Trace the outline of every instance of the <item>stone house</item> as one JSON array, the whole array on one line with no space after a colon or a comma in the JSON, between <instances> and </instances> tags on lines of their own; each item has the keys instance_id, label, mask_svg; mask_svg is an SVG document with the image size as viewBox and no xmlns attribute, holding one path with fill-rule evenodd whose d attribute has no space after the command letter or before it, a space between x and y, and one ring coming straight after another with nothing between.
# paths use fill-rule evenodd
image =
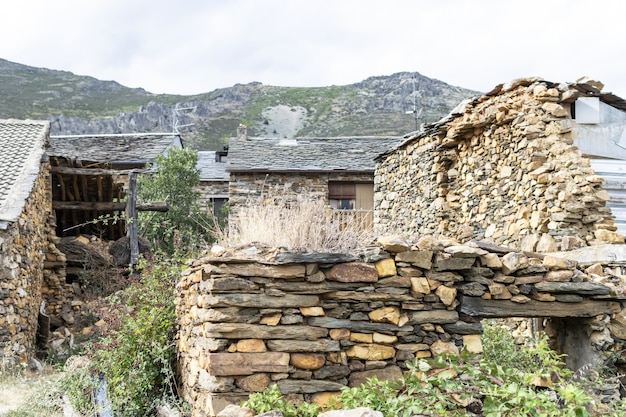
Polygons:
<instances>
[{"instance_id":1,"label":"stone house","mask_svg":"<svg viewBox=\"0 0 626 417\"><path fill-rule=\"evenodd\" d=\"M278 196L288 201L304 195L322 199L335 209L353 212L364 212L369 216L373 208L373 197L375 157L386 150L398 144L402 138L392 137L337 137L323 138L307 137L292 139L264 138L253 138L240 135L230 141L226 171L230 174L229 193L229 202L231 213L236 214L238 208L247 204L252 200Z\"/></svg>"},{"instance_id":2,"label":"stone house","mask_svg":"<svg viewBox=\"0 0 626 417\"><path fill-rule=\"evenodd\" d=\"M375 178L375 228L380 233L447 236L463 241L485 239L500 245L541 252L571 249L604 243L624 243L624 236L617 231L616 216L624 217L618 209L624 179L605 180L594 168L613 161L613 172L624 166L626 139L626 102L613 94L602 92L602 83L585 79L572 83L555 83L536 78L527 78L499 85L485 95L463 102L445 118L409 136L399 145L378 157ZM612 187L602 187L612 181Z\"/></svg>"},{"instance_id":3,"label":"stone house","mask_svg":"<svg viewBox=\"0 0 626 417\"><path fill-rule=\"evenodd\" d=\"M212 211L214 215L218 215L223 206L227 203L229 190L229 175L226 171L226 167L228 152L227 147L221 151L198 151L198 158L197 167L200 171L200 182L197 188L201 205Z\"/></svg>"},{"instance_id":4,"label":"stone house","mask_svg":"<svg viewBox=\"0 0 626 417\"><path fill-rule=\"evenodd\" d=\"M38 325L38 316L43 299L42 292L42 284L44 280L44 264L49 244L49 222L51 215L51 207L49 183L49 165L41 162L48 140L50 126L48 121L16 120L0 120L0 330L0 366L12 364L17 360L24 360L34 352Z\"/></svg>"}]
</instances>

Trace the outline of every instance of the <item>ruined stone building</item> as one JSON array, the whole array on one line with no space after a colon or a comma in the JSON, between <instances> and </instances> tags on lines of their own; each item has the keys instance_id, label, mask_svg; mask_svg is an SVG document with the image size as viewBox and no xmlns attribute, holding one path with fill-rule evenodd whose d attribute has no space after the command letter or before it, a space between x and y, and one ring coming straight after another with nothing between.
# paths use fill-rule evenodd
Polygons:
<instances>
[{"instance_id":1,"label":"ruined stone building","mask_svg":"<svg viewBox=\"0 0 626 417\"><path fill-rule=\"evenodd\" d=\"M55 327L71 325L81 312L76 276L84 272L84 265L72 268L63 250L64 239L79 234L91 234L110 241L125 236L125 221L101 223L96 220L102 215L123 213L126 208L126 184L129 171L143 168L172 146L181 146L179 136L170 134L120 135L49 136L49 121L0 120L0 366L29 358L35 354L38 331L45 335L50 328L49 323L54 321ZM42 326L38 319L48 324Z\"/></svg>"},{"instance_id":2,"label":"ruined stone building","mask_svg":"<svg viewBox=\"0 0 626 417\"><path fill-rule=\"evenodd\" d=\"M606 181L592 166L603 167L609 161L626 159L626 101L609 93L603 93L601 83L585 80L574 83L555 83L536 78L527 78L499 85L487 94L462 103L447 117L405 138L404 142L378 157L375 178L375 226L380 233L448 236L463 241L484 239L502 245L530 251L549 252L605 243L624 243L624 236L618 232L623 202L620 196L623 181L614 176ZM623 165L621 161L611 169L615 175Z\"/></svg>"}]
</instances>

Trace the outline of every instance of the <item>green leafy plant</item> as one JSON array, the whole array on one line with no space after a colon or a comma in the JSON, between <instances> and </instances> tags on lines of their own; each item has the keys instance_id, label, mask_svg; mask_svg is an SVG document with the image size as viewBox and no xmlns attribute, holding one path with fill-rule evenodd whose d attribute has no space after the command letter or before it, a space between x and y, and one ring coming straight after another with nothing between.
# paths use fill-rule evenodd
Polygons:
<instances>
[{"instance_id":1,"label":"green leafy plant","mask_svg":"<svg viewBox=\"0 0 626 417\"><path fill-rule=\"evenodd\" d=\"M317 405L310 403L302 403L297 406L285 400L277 385L274 384L262 392L250 394L249 399L241 404L242 406L249 408L257 414L259 414L274 410L280 411L284 417L316 417L319 413L319 409Z\"/></svg>"},{"instance_id":2,"label":"green leafy plant","mask_svg":"<svg viewBox=\"0 0 626 417\"><path fill-rule=\"evenodd\" d=\"M174 341L175 326L174 288L181 272L181 262L174 259L162 259L157 257L152 265L141 262L141 279L110 298L117 316L111 320L118 323L117 327L91 346L91 363L89 367L89 377L79 373L71 378L67 385L75 388L67 394L72 394L73 400L79 410L84 410L90 406L84 398L77 398L93 389L93 379L102 378L107 384L107 397L116 416L135 416L148 414L159 404L165 402L172 404L179 404L176 376L174 371L176 354Z\"/></svg>"},{"instance_id":3,"label":"green leafy plant","mask_svg":"<svg viewBox=\"0 0 626 417\"><path fill-rule=\"evenodd\" d=\"M169 203L169 210L165 212L140 212L138 216L138 225L139 233L150 241L154 248L169 254L202 248L212 239L215 226L215 222L211 215L202 209L198 201L199 193L193 189L199 182L199 171L196 167L197 161L197 152L190 149L180 149L174 148L169 150L167 156L161 155L154 160L158 172L151 175L139 176L137 185L139 201L145 202L163 201Z\"/></svg>"}]
</instances>

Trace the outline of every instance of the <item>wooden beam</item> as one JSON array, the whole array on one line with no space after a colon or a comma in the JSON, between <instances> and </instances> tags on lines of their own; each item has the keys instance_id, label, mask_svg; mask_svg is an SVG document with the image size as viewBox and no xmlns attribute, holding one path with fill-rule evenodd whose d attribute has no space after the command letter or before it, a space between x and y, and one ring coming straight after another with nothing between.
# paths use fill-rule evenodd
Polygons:
<instances>
[{"instance_id":1,"label":"wooden beam","mask_svg":"<svg viewBox=\"0 0 626 417\"><path fill-rule=\"evenodd\" d=\"M533 300L523 304L517 303L507 300L496 300L494 299L486 300L479 297L472 297L462 296L459 311L464 314L471 316L485 318L528 317L559 317L563 318L570 317L591 317L602 314L611 314L620 311L620 303L613 301L604 301L589 299L576 303L570 303L554 301L550 302L537 301Z\"/></svg>"},{"instance_id":2,"label":"wooden beam","mask_svg":"<svg viewBox=\"0 0 626 417\"><path fill-rule=\"evenodd\" d=\"M60 189L61 194L61 198L62 200L66 200L67 198L66 189L63 177L62 175L56 175Z\"/></svg>"},{"instance_id":3,"label":"wooden beam","mask_svg":"<svg viewBox=\"0 0 626 417\"><path fill-rule=\"evenodd\" d=\"M64 210L103 211L107 212L114 211L122 211L126 209L126 202L94 202L72 201L52 201L52 208L56 210ZM169 204L165 202L154 202L141 204L136 206L137 211L148 211L167 212L169 209Z\"/></svg>"},{"instance_id":4,"label":"wooden beam","mask_svg":"<svg viewBox=\"0 0 626 417\"><path fill-rule=\"evenodd\" d=\"M154 173L156 170L146 169L118 170L114 169L92 168L77 168L61 166L54 166L50 168L51 173L63 174L68 175L100 176L123 175L127 175L133 172L140 173Z\"/></svg>"},{"instance_id":5,"label":"wooden beam","mask_svg":"<svg viewBox=\"0 0 626 417\"><path fill-rule=\"evenodd\" d=\"M128 221L126 222L127 230L127 234L129 238L130 254L130 263L133 267L138 264L139 251L138 244L137 213L136 199L137 195L137 173L131 173L129 177L129 188L126 211Z\"/></svg>"},{"instance_id":6,"label":"wooden beam","mask_svg":"<svg viewBox=\"0 0 626 417\"><path fill-rule=\"evenodd\" d=\"M98 201L103 201L103 180L102 176L99 176L96 178L97 188Z\"/></svg>"}]
</instances>

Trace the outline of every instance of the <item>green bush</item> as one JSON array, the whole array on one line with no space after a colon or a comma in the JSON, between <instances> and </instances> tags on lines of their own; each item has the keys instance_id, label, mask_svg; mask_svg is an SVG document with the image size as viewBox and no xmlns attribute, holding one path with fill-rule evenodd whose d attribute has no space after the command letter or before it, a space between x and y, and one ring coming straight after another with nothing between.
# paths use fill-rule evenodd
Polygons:
<instances>
[{"instance_id":1,"label":"green bush","mask_svg":"<svg viewBox=\"0 0 626 417\"><path fill-rule=\"evenodd\" d=\"M139 212L138 217L138 226L139 234L149 240L155 249L169 254L182 253L186 250L202 249L212 240L215 227L215 218L200 207L198 199L200 194L193 188L199 184L200 172L196 167L197 161L197 152L190 149L178 149L174 148L169 150L167 156L161 155L154 160L157 172L151 175L143 175L139 177L137 185L139 202L148 202L163 201L168 203L170 208L167 212Z\"/></svg>"},{"instance_id":2,"label":"green bush","mask_svg":"<svg viewBox=\"0 0 626 417\"><path fill-rule=\"evenodd\" d=\"M176 354L175 347L175 322L174 289L181 272L181 263L174 260L157 259L152 266L144 265L140 280L132 284L125 290L110 298L118 312L115 320L120 323L117 328L91 346L91 360L88 378L83 372L74 373L66 384L74 392L68 392L75 407L81 412L88 411L90 404L84 398L85 393L93 392L94 380L101 376L107 383L107 396L115 416L135 416L146 415L162 402L173 404L180 403L177 390L175 367Z\"/></svg>"},{"instance_id":3,"label":"green bush","mask_svg":"<svg viewBox=\"0 0 626 417\"><path fill-rule=\"evenodd\" d=\"M314 417L318 415L319 411L318 407L314 404L307 403L303 403L297 406L283 399L283 397L277 386L274 384L261 393L254 393L250 394L249 399L241 404L243 407L247 407L259 414L274 410L280 411L284 417Z\"/></svg>"},{"instance_id":4,"label":"green bush","mask_svg":"<svg viewBox=\"0 0 626 417\"><path fill-rule=\"evenodd\" d=\"M532 338L525 346L516 345L508 330L487 322L483 337L484 355L480 356L463 353L459 356L440 355L430 359L415 360L407 363L408 369L400 379L395 381L382 381L372 377L359 387L345 387L338 397L335 408L350 409L360 407L368 407L381 412L387 417L408 417L416 415L441 416L456 416L479 415L486 417L505 417L549 416L582 417L596 415L623 416L623 405L619 404L599 410L597 405L585 391L584 386L570 379L572 373L564 367L561 356L549 348L547 339L543 337ZM276 409L290 416L309 416L301 411L305 407L296 408L285 403L277 388L274 386L262 393L252 394L246 405L258 413ZM533 383L538 378L548 378L553 386L546 388L538 387Z\"/></svg>"}]
</instances>

